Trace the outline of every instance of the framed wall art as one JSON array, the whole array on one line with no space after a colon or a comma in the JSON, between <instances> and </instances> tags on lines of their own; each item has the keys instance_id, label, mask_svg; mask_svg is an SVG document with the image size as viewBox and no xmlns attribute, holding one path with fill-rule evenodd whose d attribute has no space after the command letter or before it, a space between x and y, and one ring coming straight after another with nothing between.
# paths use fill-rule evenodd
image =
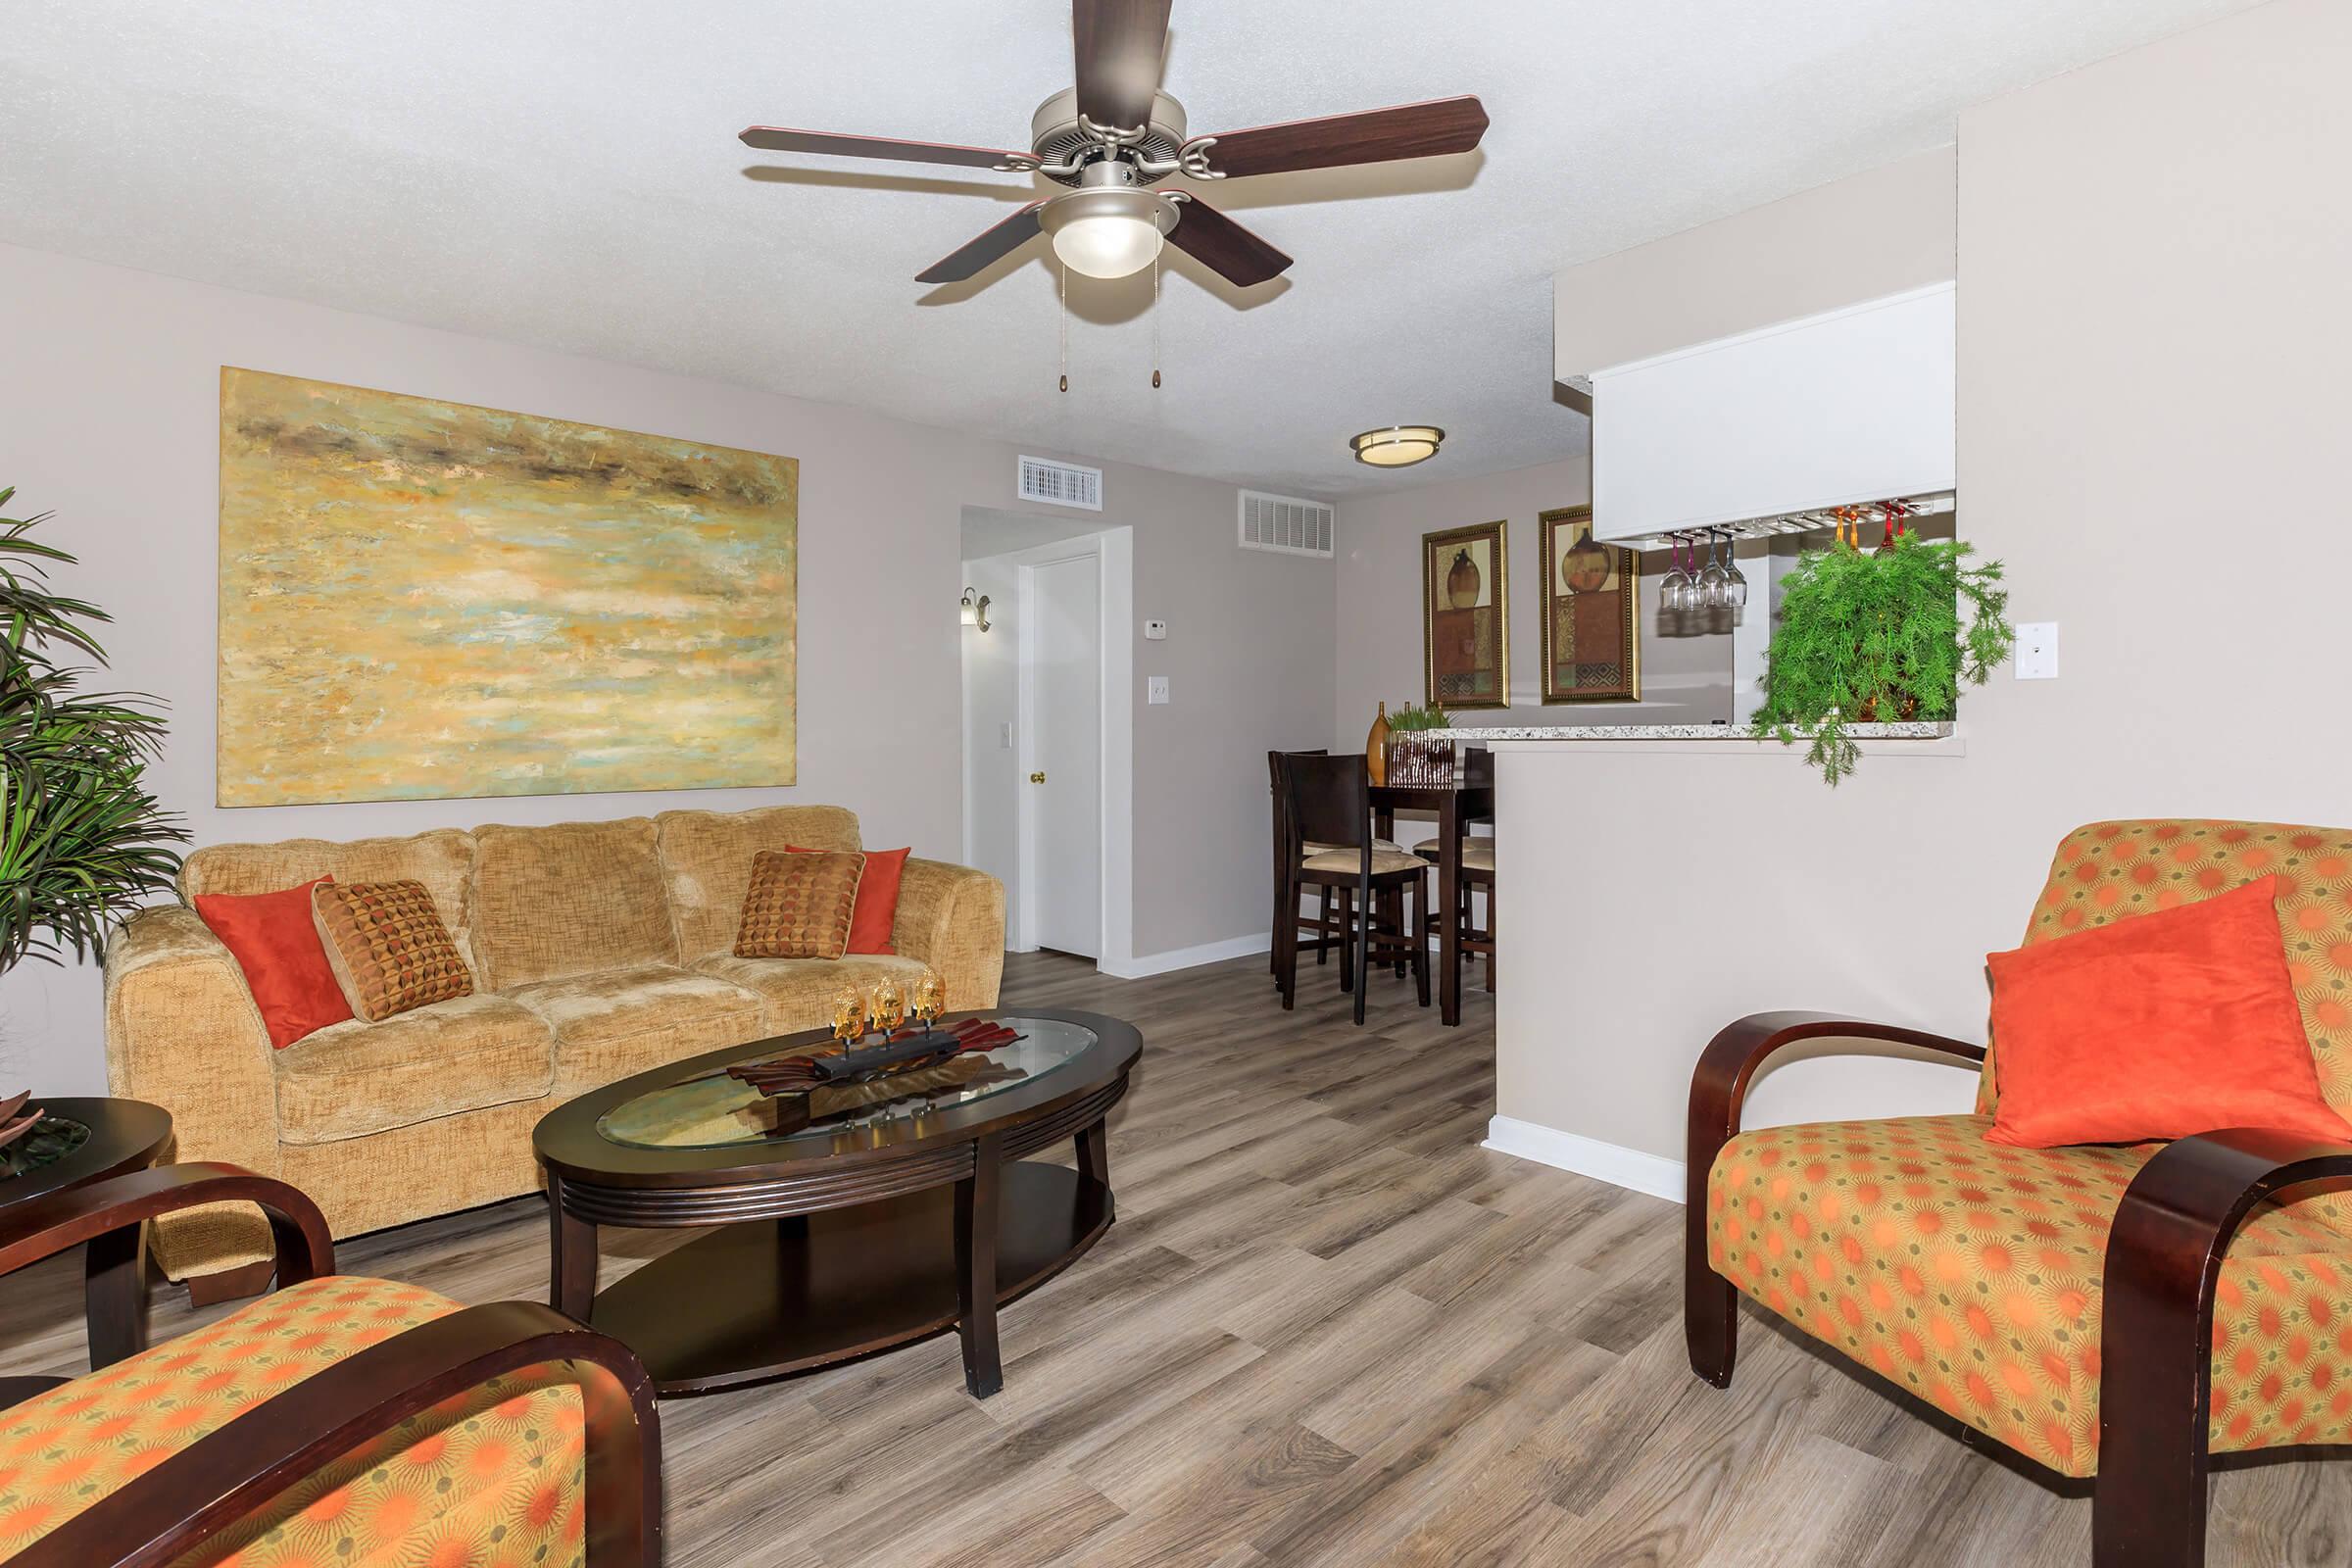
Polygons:
<instances>
[{"instance_id":1,"label":"framed wall art","mask_svg":"<svg viewBox=\"0 0 2352 1568\"><path fill-rule=\"evenodd\" d=\"M1425 667L1427 702L1447 710L1500 709L1509 707L1506 522L1497 521L1423 535Z\"/></svg>"},{"instance_id":2,"label":"framed wall art","mask_svg":"<svg viewBox=\"0 0 2352 1568\"><path fill-rule=\"evenodd\" d=\"M229 368L220 378L218 799L222 807L790 785L796 773L797 462L791 458Z\"/></svg>"},{"instance_id":3,"label":"framed wall art","mask_svg":"<svg viewBox=\"0 0 2352 1568\"><path fill-rule=\"evenodd\" d=\"M1599 542L1592 537L1592 507L1579 506L1541 513L1541 558L1544 564L1542 637L1542 701L1545 704L1639 701L1641 696L1639 650L1639 554Z\"/></svg>"}]
</instances>

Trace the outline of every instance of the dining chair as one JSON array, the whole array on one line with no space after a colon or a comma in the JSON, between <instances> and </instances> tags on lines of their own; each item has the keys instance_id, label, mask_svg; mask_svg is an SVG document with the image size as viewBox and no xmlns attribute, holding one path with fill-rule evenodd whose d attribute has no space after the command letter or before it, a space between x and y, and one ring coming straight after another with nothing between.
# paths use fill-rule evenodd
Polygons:
<instances>
[{"instance_id":1,"label":"dining chair","mask_svg":"<svg viewBox=\"0 0 2352 1568\"><path fill-rule=\"evenodd\" d=\"M1328 963L1330 949L1336 945L1337 926L1333 918L1333 888L1320 886L1317 911L1312 917L1299 911L1298 898L1287 877L1287 801L1280 771L1280 760L1285 756L1329 756L1327 749L1312 749L1292 753L1269 751L1270 797L1272 804L1272 883L1274 904L1269 951L1269 971L1280 985L1282 970L1282 928L1287 914L1297 929L1315 933L1306 945L1315 953L1317 963Z\"/></svg>"},{"instance_id":2,"label":"dining chair","mask_svg":"<svg viewBox=\"0 0 2352 1568\"><path fill-rule=\"evenodd\" d=\"M1463 833L1459 864L1460 896L1457 901L1460 923L1459 950L1486 958L1485 987L1490 994L1495 990L1497 965L1496 920L1494 905L1495 863L1493 838ZM1463 773L1466 786L1493 790L1493 753L1484 747L1466 749L1463 755ZM1433 836L1414 845L1414 853L1436 865L1442 842ZM1483 926L1474 917L1474 894L1483 894L1485 910Z\"/></svg>"},{"instance_id":3,"label":"dining chair","mask_svg":"<svg viewBox=\"0 0 2352 1568\"><path fill-rule=\"evenodd\" d=\"M1428 914L1425 859L1375 840L1368 782L1362 758L1275 754L1273 763L1285 808L1283 863L1286 907L1294 911L1305 887L1331 888L1338 899L1342 989L1353 992L1353 1021L1364 1022L1368 980L1378 956L1402 953L1413 968L1419 1004L1429 1006L1430 991L1425 930ZM1285 1009L1295 1006L1298 921L1285 920L1277 928L1279 973ZM1378 917L1376 898L1396 897L1400 918L1385 925Z\"/></svg>"}]
</instances>

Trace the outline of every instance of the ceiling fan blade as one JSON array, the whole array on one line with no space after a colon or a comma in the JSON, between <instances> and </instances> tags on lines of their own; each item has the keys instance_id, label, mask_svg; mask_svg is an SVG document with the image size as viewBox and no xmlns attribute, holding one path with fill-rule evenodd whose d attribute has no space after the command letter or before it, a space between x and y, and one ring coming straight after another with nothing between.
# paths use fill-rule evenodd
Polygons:
<instances>
[{"instance_id":1,"label":"ceiling fan blade","mask_svg":"<svg viewBox=\"0 0 2352 1568\"><path fill-rule=\"evenodd\" d=\"M754 126L741 131L740 138L746 145L761 150L870 158L1021 172L1034 171L1040 162L1032 153L813 131L772 126Z\"/></svg>"},{"instance_id":2,"label":"ceiling fan blade","mask_svg":"<svg viewBox=\"0 0 2352 1568\"><path fill-rule=\"evenodd\" d=\"M1077 110L1098 125L1130 129L1148 122L1161 74L1171 0L1072 0Z\"/></svg>"},{"instance_id":3,"label":"ceiling fan blade","mask_svg":"<svg viewBox=\"0 0 2352 1568\"><path fill-rule=\"evenodd\" d=\"M1469 151L1477 147L1490 122L1481 102L1473 95L1269 125L1216 135L1205 153L1210 170L1231 177L1408 159Z\"/></svg>"},{"instance_id":4,"label":"ceiling fan blade","mask_svg":"<svg viewBox=\"0 0 2352 1568\"><path fill-rule=\"evenodd\" d=\"M965 280L1036 236L1042 230L1038 215L1045 202L1031 204L983 232L918 274L916 281L935 284Z\"/></svg>"},{"instance_id":5,"label":"ceiling fan blade","mask_svg":"<svg viewBox=\"0 0 2352 1568\"><path fill-rule=\"evenodd\" d=\"M1190 193L1162 193L1181 195L1178 220L1166 238L1235 285L1247 288L1275 278L1292 265L1292 258Z\"/></svg>"}]
</instances>

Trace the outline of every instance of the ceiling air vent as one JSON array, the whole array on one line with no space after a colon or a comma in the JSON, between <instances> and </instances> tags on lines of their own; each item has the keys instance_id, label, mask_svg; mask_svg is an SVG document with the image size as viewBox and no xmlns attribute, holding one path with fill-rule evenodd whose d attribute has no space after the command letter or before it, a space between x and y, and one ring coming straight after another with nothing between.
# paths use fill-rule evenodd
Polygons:
<instances>
[{"instance_id":1,"label":"ceiling air vent","mask_svg":"<svg viewBox=\"0 0 2352 1568\"><path fill-rule=\"evenodd\" d=\"M1024 455L1018 458L1017 486L1019 499L1101 512L1102 508L1102 470Z\"/></svg>"},{"instance_id":2,"label":"ceiling air vent","mask_svg":"<svg viewBox=\"0 0 2352 1568\"><path fill-rule=\"evenodd\" d=\"M1328 505L1303 499L1246 490L1239 494L1239 543L1242 548L1325 558L1334 555L1334 509Z\"/></svg>"}]
</instances>

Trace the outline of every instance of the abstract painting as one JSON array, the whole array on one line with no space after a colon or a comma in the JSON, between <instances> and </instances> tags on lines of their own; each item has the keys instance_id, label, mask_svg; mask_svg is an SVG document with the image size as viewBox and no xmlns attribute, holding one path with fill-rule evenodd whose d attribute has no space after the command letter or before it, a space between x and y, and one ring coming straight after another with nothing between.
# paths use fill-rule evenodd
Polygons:
<instances>
[{"instance_id":1,"label":"abstract painting","mask_svg":"<svg viewBox=\"0 0 2352 1568\"><path fill-rule=\"evenodd\" d=\"M1498 521L1423 535L1425 663L1428 703L1443 710L1508 708L1507 524Z\"/></svg>"},{"instance_id":2,"label":"abstract painting","mask_svg":"<svg viewBox=\"0 0 2352 1568\"><path fill-rule=\"evenodd\" d=\"M788 458L224 367L220 425L218 796L222 807L793 784L796 763L797 462Z\"/></svg>"},{"instance_id":3,"label":"abstract painting","mask_svg":"<svg viewBox=\"0 0 2352 1568\"><path fill-rule=\"evenodd\" d=\"M1542 558L1544 564L1542 639L1544 704L1640 700L1638 611L1640 558L1636 552L1599 543L1592 536L1592 507L1580 506L1540 513Z\"/></svg>"}]
</instances>

